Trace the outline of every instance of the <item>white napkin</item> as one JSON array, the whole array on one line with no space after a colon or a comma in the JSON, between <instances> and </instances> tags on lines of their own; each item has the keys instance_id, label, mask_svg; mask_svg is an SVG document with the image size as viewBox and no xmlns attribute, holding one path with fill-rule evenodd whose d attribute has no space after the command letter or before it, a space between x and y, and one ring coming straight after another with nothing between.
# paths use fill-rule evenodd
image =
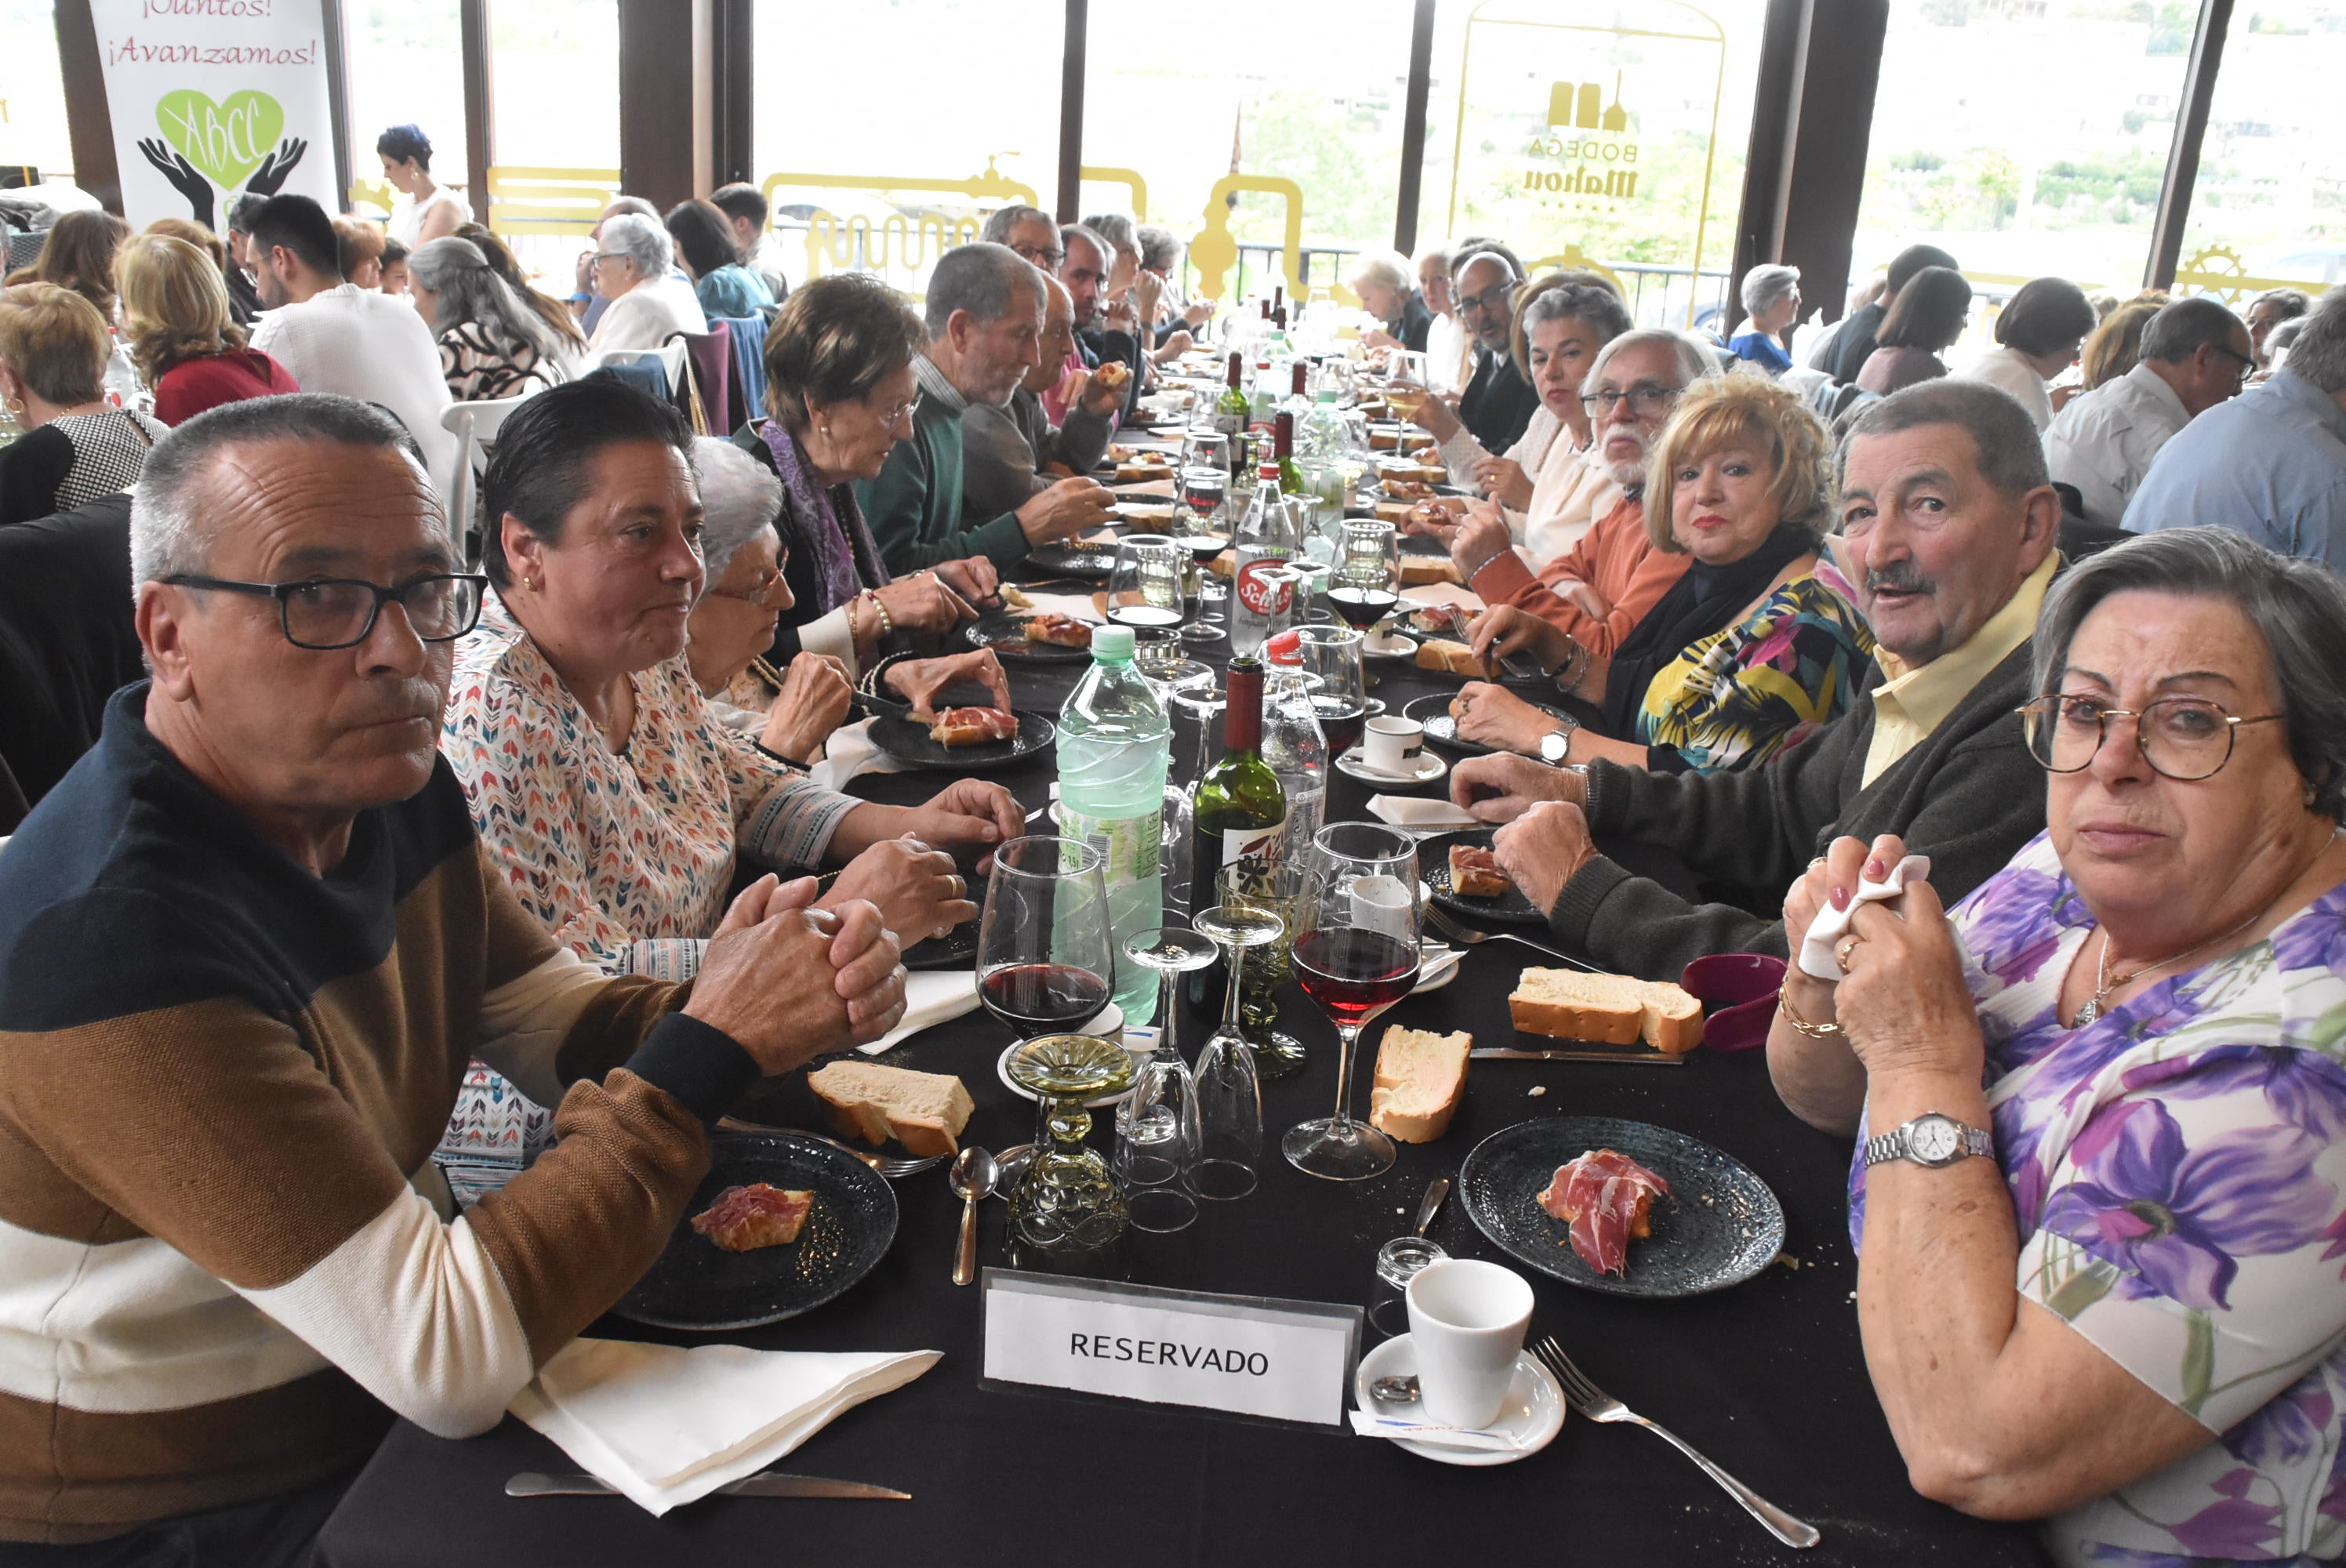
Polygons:
<instances>
[{"instance_id":1,"label":"white napkin","mask_svg":"<svg viewBox=\"0 0 2346 1568\"><path fill-rule=\"evenodd\" d=\"M656 1516L763 1468L790 1452L841 1412L920 1377L941 1358L941 1351L844 1354L760 1351L721 1343L688 1349L581 1338L561 1349L511 1401L510 1411L556 1443L577 1463Z\"/></svg>"},{"instance_id":2,"label":"white napkin","mask_svg":"<svg viewBox=\"0 0 2346 1568\"><path fill-rule=\"evenodd\" d=\"M1520 1436L1479 1430L1415 1423L1376 1416L1370 1411L1355 1409L1348 1412L1353 1429L1358 1435L1392 1440L1402 1439L1436 1446L1489 1451L1518 1451L1526 1446Z\"/></svg>"},{"instance_id":3,"label":"white napkin","mask_svg":"<svg viewBox=\"0 0 2346 1568\"><path fill-rule=\"evenodd\" d=\"M906 1012L899 1025L880 1038L857 1048L862 1054L873 1056L886 1052L917 1033L970 1012L979 1004L974 972L954 971L914 972L906 974Z\"/></svg>"},{"instance_id":4,"label":"white napkin","mask_svg":"<svg viewBox=\"0 0 2346 1568\"><path fill-rule=\"evenodd\" d=\"M1370 812L1391 825L1417 831L1430 831L1485 826L1464 809L1443 799L1374 795L1367 802Z\"/></svg>"},{"instance_id":5,"label":"white napkin","mask_svg":"<svg viewBox=\"0 0 2346 1568\"><path fill-rule=\"evenodd\" d=\"M1891 869L1886 878L1879 881L1863 879L1847 908L1836 910L1828 901L1808 930L1798 961L1803 973L1833 984L1843 977L1834 950L1848 930L1859 905L1900 897L1908 879L1928 877L1931 862L1928 856L1909 855Z\"/></svg>"},{"instance_id":6,"label":"white napkin","mask_svg":"<svg viewBox=\"0 0 2346 1568\"><path fill-rule=\"evenodd\" d=\"M862 773L890 773L905 770L905 765L882 752L869 738L873 719L866 719L834 730L827 740L824 758L813 765L809 775L811 781L821 788L837 790Z\"/></svg>"},{"instance_id":7,"label":"white napkin","mask_svg":"<svg viewBox=\"0 0 2346 1568\"><path fill-rule=\"evenodd\" d=\"M1054 613L1095 625L1099 624L1104 618L1089 595L1063 594L1044 592L1027 592L1026 596L1035 612Z\"/></svg>"}]
</instances>

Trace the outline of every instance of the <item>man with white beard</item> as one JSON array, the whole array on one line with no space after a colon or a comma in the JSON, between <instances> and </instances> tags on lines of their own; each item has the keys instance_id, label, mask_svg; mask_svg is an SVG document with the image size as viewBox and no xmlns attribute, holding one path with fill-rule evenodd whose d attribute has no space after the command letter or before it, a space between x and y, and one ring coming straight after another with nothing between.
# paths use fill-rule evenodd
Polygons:
<instances>
[{"instance_id":1,"label":"man with white beard","mask_svg":"<svg viewBox=\"0 0 2346 1568\"><path fill-rule=\"evenodd\" d=\"M1609 658L1623 639L1688 568L1691 555L1656 548L1645 524L1642 502L1647 455L1687 385L1717 368L1708 352L1675 331L1655 329L1628 331L1611 340L1598 353L1582 386L1603 461L1622 490L1622 499L1572 550L1544 565L1536 575L1511 545L1509 527L1492 501L1478 501L1450 543L1453 558L1471 587L1492 608L1475 626L1475 646L1500 655L1530 648L1551 668L1588 657Z\"/></svg>"}]
</instances>

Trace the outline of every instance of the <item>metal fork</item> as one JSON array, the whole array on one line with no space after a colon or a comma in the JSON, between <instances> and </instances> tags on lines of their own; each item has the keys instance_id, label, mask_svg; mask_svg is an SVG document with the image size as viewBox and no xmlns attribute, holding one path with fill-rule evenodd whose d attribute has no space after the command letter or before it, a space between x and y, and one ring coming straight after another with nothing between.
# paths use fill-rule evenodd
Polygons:
<instances>
[{"instance_id":1,"label":"metal fork","mask_svg":"<svg viewBox=\"0 0 2346 1568\"><path fill-rule=\"evenodd\" d=\"M1546 1337L1534 1346L1535 1351L1556 1373L1573 1409L1586 1419L1599 1423L1629 1422L1643 1426L1667 1440L1719 1483L1782 1543L1797 1548L1813 1547L1821 1539L1819 1531L1766 1501L1669 1431L1627 1409L1620 1400L1602 1391L1574 1365L1554 1337Z\"/></svg>"},{"instance_id":2,"label":"metal fork","mask_svg":"<svg viewBox=\"0 0 2346 1568\"><path fill-rule=\"evenodd\" d=\"M798 1128L786 1128L725 1116L719 1119L719 1126L724 1130L760 1133L789 1132L837 1148L861 1161L883 1177L892 1180L906 1177L938 1165L945 1156L901 1157L878 1156Z\"/></svg>"},{"instance_id":3,"label":"metal fork","mask_svg":"<svg viewBox=\"0 0 2346 1568\"><path fill-rule=\"evenodd\" d=\"M1464 947L1475 947L1494 940L1515 942L1558 961L1582 970L1597 972L1596 966L1532 941L1511 932L1485 932L1468 927L1429 901L1423 909L1423 921L1446 940Z\"/></svg>"}]
</instances>

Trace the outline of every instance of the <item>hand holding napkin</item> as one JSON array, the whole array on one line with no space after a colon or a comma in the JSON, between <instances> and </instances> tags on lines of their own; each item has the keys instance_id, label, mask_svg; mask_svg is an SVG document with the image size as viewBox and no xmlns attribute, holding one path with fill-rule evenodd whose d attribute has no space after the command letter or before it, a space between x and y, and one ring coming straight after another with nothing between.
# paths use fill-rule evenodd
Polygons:
<instances>
[{"instance_id":1,"label":"hand holding napkin","mask_svg":"<svg viewBox=\"0 0 2346 1568\"><path fill-rule=\"evenodd\" d=\"M1882 881L1862 880L1847 908L1836 910L1828 901L1812 922L1804 940L1799 960L1800 971L1816 979L1835 984L1843 976L1835 954L1836 945L1848 932L1859 905L1901 897L1908 879L1928 877L1931 862L1928 856L1908 855L1892 869Z\"/></svg>"},{"instance_id":2,"label":"hand holding napkin","mask_svg":"<svg viewBox=\"0 0 2346 1568\"><path fill-rule=\"evenodd\" d=\"M1368 800L1369 812L1392 826L1420 832L1440 831L1489 826L1449 800L1433 798L1374 795Z\"/></svg>"},{"instance_id":3,"label":"hand holding napkin","mask_svg":"<svg viewBox=\"0 0 2346 1568\"><path fill-rule=\"evenodd\" d=\"M942 1357L940 1352L839 1354L760 1351L721 1343L688 1349L581 1338L551 1358L508 1407L514 1414L556 1443L580 1466L657 1516L789 1455L841 1412L920 1377Z\"/></svg>"},{"instance_id":4,"label":"hand holding napkin","mask_svg":"<svg viewBox=\"0 0 2346 1568\"><path fill-rule=\"evenodd\" d=\"M866 719L834 730L826 742L824 758L814 764L808 774L811 781L821 788L834 790L842 789L846 783L863 773L891 773L904 770L906 765L881 751L869 736L874 719Z\"/></svg>"},{"instance_id":5,"label":"hand holding napkin","mask_svg":"<svg viewBox=\"0 0 2346 1568\"><path fill-rule=\"evenodd\" d=\"M979 1004L974 972L955 971L913 972L905 976L906 1011L898 1025L882 1037L857 1048L862 1054L872 1056L884 1053L917 1033L970 1012Z\"/></svg>"}]
</instances>

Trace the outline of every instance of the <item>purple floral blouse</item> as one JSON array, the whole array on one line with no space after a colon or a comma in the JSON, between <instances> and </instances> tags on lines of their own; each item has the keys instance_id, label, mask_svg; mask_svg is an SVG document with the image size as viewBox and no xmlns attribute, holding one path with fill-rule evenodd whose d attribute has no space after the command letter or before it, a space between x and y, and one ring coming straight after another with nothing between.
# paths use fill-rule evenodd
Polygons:
<instances>
[{"instance_id":1,"label":"purple floral blouse","mask_svg":"<svg viewBox=\"0 0 2346 1568\"><path fill-rule=\"evenodd\" d=\"M2055 1017L2059 987L2094 922L2042 834L1953 911L1984 1033L1994 1140L2019 1222L2018 1289L2209 1430L2209 1445L2153 1475L2048 1522L2048 1541L2063 1563L2327 1563L2346 1551L2346 887L2326 893L2261 942L2159 983L2086 1027L2068 1030ZM1863 1168L1851 1173L1852 1242L1862 1240Z\"/></svg>"}]
</instances>

